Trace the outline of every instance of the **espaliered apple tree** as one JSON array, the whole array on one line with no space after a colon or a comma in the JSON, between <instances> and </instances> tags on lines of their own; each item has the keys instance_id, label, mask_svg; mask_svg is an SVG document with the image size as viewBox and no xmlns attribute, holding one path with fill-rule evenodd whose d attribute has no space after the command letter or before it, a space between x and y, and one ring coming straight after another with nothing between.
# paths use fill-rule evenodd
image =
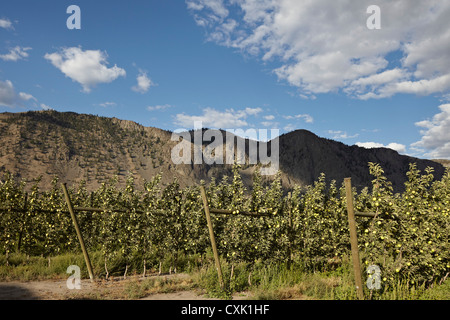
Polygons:
<instances>
[{"instance_id":1,"label":"espaliered apple tree","mask_svg":"<svg viewBox=\"0 0 450 320\"><path fill-rule=\"evenodd\" d=\"M184 239L183 250L185 254L201 254L205 252L208 247L210 247L210 240L208 236L206 220L199 187L187 187L183 189L183 197L181 213L187 225L186 228L187 233Z\"/></svg>"},{"instance_id":2,"label":"espaliered apple tree","mask_svg":"<svg viewBox=\"0 0 450 320\"><path fill-rule=\"evenodd\" d=\"M13 177L10 173L6 173L4 182L0 182L0 202L1 206L9 209L0 213L0 242L2 245L2 251L8 256L12 252L14 252L17 245L21 227L24 224L25 218L24 214L13 210L13 208L22 208L24 201L24 191L23 193L24 183L17 185L14 181Z\"/></svg>"},{"instance_id":3,"label":"espaliered apple tree","mask_svg":"<svg viewBox=\"0 0 450 320\"><path fill-rule=\"evenodd\" d=\"M76 235L74 231L73 224L69 215L63 210L67 211L67 206L57 177L54 177L51 183L51 190L43 192L42 199L46 200L41 202L41 208L49 211L44 213L38 214L38 219L37 223L41 223L45 228L45 235L43 240L44 246L44 255L49 256L65 252L77 241Z\"/></svg>"},{"instance_id":4,"label":"espaliered apple tree","mask_svg":"<svg viewBox=\"0 0 450 320\"><path fill-rule=\"evenodd\" d=\"M393 285L399 281L405 281L410 285L424 284L428 285L439 279L443 279L449 270L449 229L445 203L446 195L445 186L448 182L448 171L441 181L433 183L432 169L427 168L425 174L421 174L414 163L407 174L408 179L405 184L405 193L393 195L391 185L383 175L384 173L380 166L376 164L370 164L371 173L374 177L372 194L368 200L364 201L367 210L371 210L376 213L376 217L363 224L361 236L362 251L364 252L366 266L374 264L380 267L382 283L386 288Z\"/></svg>"},{"instance_id":5,"label":"espaliered apple tree","mask_svg":"<svg viewBox=\"0 0 450 320\"><path fill-rule=\"evenodd\" d=\"M154 176L151 181L144 181L144 192L141 200L143 213L139 215L139 225L136 231L137 242L136 240L137 251L141 257L143 265L143 274L146 274L147 261L150 257L152 253L157 251L158 247L159 239L155 239L155 226L154 222L156 221L155 215L157 210L159 194L161 190L160 182L162 177L160 174Z\"/></svg>"},{"instance_id":6,"label":"espaliered apple tree","mask_svg":"<svg viewBox=\"0 0 450 320\"><path fill-rule=\"evenodd\" d=\"M299 234L300 238L299 243L301 255L304 260L305 265L308 269L319 270L326 268L329 260L334 258L340 254L340 249L349 243L344 242L349 238L341 237L345 231L345 226L344 213L340 196L333 183L328 192L324 175L322 173L313 186L308 186L303 197L303 213L300 213L296 222L299 226Z\"/></svg>"},{"instance_id":7,"label":"espaliered apple tree","mask_svg":"<svg viewBox=\"0 0 450 320\"><path fill-rule=\"evenodd\" d=\"M290 251L290 240L289 236L290 232L290 220L289 213L286 209L286 200L283 195L283 191L281 183L281 174L279 171L270 185L266 189L263 206L265 211L271 215L268 217L263 217L254 221L258 226L260 241L257 250L258 254L264 261L271 262L287 261L289 259Z\"/></svg>"},{"instance_id":8,"label":"espaliered apple tree","mask_svg":"<svg viewBox=\"0 0 450 320\"><path fill-rule=\"evenodd\" d=\"M158 245L166 254L172 256L172 268L176 271L178 254L184 249L186 240L189 240L189 218L182 212L183 196L183 192L177 180L175 180L166 186L162 192L161 199L159 203L158 210L159 216L156 224L160 234L160 242Z\"/></svg>"},{"instance_id":9,"label":"espaliered apple tree","mask_svg":"<svg viewBox=\"0 0 450 320\"><path fill-rule=\"evenodd\" d=\"M102 183L99 189L94 193L94 203L99 205L100 208L105 209L105 211L100 213L99 221L100 223L100 234L101 250L104 258L106 277L107 279L109 274L108 265L108 261L114 258L119 254L121 254L123 249L122 242L123 241L121 237L127 225L123 225L122 222L121 213L112 211L112 209L117 208L118 202L117 200L118 196L118 192L116 187L117 181L117 177L113 177L110 181Z\"/></svg>"}]
</instances>

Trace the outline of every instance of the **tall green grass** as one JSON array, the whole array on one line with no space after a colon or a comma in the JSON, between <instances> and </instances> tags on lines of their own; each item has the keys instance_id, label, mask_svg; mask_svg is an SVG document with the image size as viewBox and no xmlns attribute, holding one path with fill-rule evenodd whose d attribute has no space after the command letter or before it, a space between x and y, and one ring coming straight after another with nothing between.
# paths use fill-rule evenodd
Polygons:
<instances>
[{"instance_id":1,"label":"tall green grass","mask_svg":"<svg viewBox=\"0 0 450 320\"><path fill-rule=\"evenodd\" d=\"M240 263L234 265L222 259L221 264L224 280L223 289L219 284L217 271L211 253L203 256L197 255L188 256L178 255L176 263L178 273L182 272L189 273L193 282L188 287L200 288L212 298L231 299L232 295L241 292L248 292L251 299L269 300L288 299L341 300L357 300L351 263L349 259L343 259L342 263L337 269L314 273L304 271L304 264L300 261L294 261L290 263L272 263L268 264L258 261L252 264ZM67 267L71 265L79 265L82 278L89 278L82 253L70 253L48 258L39 256L33 257L18 253L13 253L6 259L5 255L0 255L0 281L9 281L14 280L25 281L49 279L67 279ZM391 287L371 291L365 287L364 292L366 299L379 300L450 300L450 280L447 279L442 285L436 283L431 286L419 285L413 286L407 283L399 282ZM147 261L147 272L152 273L158 272L161 261L162 272L167 273L174 265L173 257L167 257L160 261L156 257ZM126 261L119 255L108 261L109 276L122 276L125 269ZM104 260L101 252L92 252L90 256L96 278L105 278ZM129 274L142 274L143 267L141 259L136 259L129 264ZM146 293L148 288L144 288Z\"/></svg>"},{"instance_id":2,"label":"tall green grass","mask_svg":"<svg viewBox=\"0 0 450 320\"><path fill-rule=\"evenodd\" d=\"M7 257L4 255L0 255L0 281L8 281L15 280L24 281L63 278L68 278L67 269L70 265L76 265L80 267L81 275L82 278L89 278L88 272L83 255L80 253L67 253L58 255L53 257L33 256L29 256L22 253L12 253ZM178 273L198 270L203 262L199 255L187 255L179 254L176 259L172 256L168 256L161 259L157 257L147 257L146 262L146 273L156 273L161 272L165 274L176 270ZM127 261L122 255L118 254L107 260L107 268L109 276L119 277L123 276L126 268L128 265L128 275L136 274L142 276L144 269L144 259L141 257L134 257L131 261ZM90 258L93 270L96 278L105 278L106 274L104 257L100 251L94 251L89 253ZM204 262L210 264L209 259Z\"/></svg>"},{"instance_id":3,"label":"tall green grass","mask_svg":"<svg viewBox=\"0 0 450 320\"><path fill-rule=\"evenodd\" d=\"M206 289L207 293L212 297L228 299L234 294L241 291L251 292L250 298L262 300L295 299L332 300L358 300L355 288L353 273L349 259L344 259L342 265L335 270L313 273L304 271L302 262L271 264L256 263L251 266L243 263L233 266L223 260L221 263L224 280L224 288L220 287L216 269L213 264L197 273L195 279L199 286ZM442 285L436 284L430 287L420 286L413 286L400 282L393 287L370 291L368 288L364 288L365 299L376 300L450 300L450 281L446 280ZM233 275L231 278L231 269L233 269Z\"/></svg>"},{"instance_id":4,"label":"tall green grass","mask_svg":"<svg viewBox=\"0 0 450 320\"><path fill-rule=\"evenodd\" d=\"M53 257L31 256L32 257L19 253L14 253L9 255L7 259L4 255L0 255L0 281L7 281L16 280L25 281L49 279L68 278L67 269L70 265L76 265L80 267L82 277L88 277L88 273L85 264L84 259L82 254L77 254L69 253L60 255ZM96 261L97 255L93 255L93 261Z\"/></svg>"}]
</instances>

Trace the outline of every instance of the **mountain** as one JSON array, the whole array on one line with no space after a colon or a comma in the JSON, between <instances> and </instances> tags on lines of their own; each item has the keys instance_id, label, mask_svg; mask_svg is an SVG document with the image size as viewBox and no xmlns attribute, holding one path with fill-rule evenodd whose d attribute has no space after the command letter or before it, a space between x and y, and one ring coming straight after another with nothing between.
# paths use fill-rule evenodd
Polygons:
<instances>
[{"instance_id":1,"label":"mountain","mask_svg":"<svg viewBox=\"0 0 450 320\"><path fill-rule=\"evenodd\" d=\"M48 188L54 176L71 185L86 179L88 189L92 190L115 175L119 177L119 184L123 184L128 174L132 172L138 185L144 180L149 180L158 173L162 173L162 183L168 183L176 177L182 186L192 185L204 180L208 183L213 176L219 181L224 175L231 176L231 166L218 164L175 164L172 159L172 149L182 146L178 141L172 141L172 132L152 127L145 127L131 121L70 112L60 112L50 110L19 113L0 113L0 178L6 170L12 173L19 179L29 182L42 175L41 188ZM401 191L409 168L409 163L416 163L418 168L423 170L428 166L435 167L435 178L440 178L445 170L443 165L437 162L409 157L387 148L366 149L356 146L349 146L342 143L320 137L306 130L296 130L279 137L279 167L284 188L292 188L295 184L306 185L312 184L322 172L326 174L327 181L334 179L339 185L345 177L352 177L352 184L359 188L370 185L372 178L369 174L368 162L379 163L385 171L387 177L393 184L395 191ZM250 186L255 166L247 164L242 166L241 174L246 185ZM235 140L235 145L241 142L246 143L246 156L248 160L250 140L232 136ZM221 130L213 130L217 134L221 134L225 142L226 133ZM184 133L194 141L195 132ZM258 148L267 143L257 142ZM202 142L205 147L212 142ZM193 144L188 144L190 151ZM270 151L270 142L267 146Z\"/></svg>"},{"instance_id":2,"label":"mountain","mask_svg":"<svg viewBox=\"0 0 450 320\"><path fill-rule=\"evenodd\" d=\"M373 178L369 173L368 162L379 163L385 171L385 175L392 184L395 191L400 191L404 189L404 184L410 163L416 163L418 169L423 171L428 167L433 167L435 178L440 179L446 170L443 165L434 161L421 159L402 155L392 149L384 148L374 148L368 149L356 146L349 146L339 142L319 137L307 130L297 130L280 137L280 150L282 150L283 158L280 162L280 168L286 175L293 178L297 181L312 181L318 177L322 171L326 174L328 181L333 179L340 183L346 177L352 177L352 185L360 189L366 186L371 186L370 182Z\"/></svg>"}]
</instances>

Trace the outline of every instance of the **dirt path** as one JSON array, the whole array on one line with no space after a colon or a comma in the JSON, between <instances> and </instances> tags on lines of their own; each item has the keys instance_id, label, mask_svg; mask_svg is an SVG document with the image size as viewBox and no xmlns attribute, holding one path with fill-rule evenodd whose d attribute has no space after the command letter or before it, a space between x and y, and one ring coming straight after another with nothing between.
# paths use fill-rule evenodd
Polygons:
<instances>
[{"instance_id":1,"label":"dirt path","mask_svg":"<svg viewBox=\"0 0 450 320\"><path fill-rule=\"evenodd\" d=\"M80 299L95 299L118 300L130 299L129 295L125 292L130 286L130 282L140 282L143 278L130 277L125 280L120 279L109 281L101 281L91 282L87 279L81 280L81 289L69 289L66 283L66 279L62 280L50 280L23 282L16 281L0 282L0 300L57 300ZM214 300L195 290L182 290L166 293L155 293L147 295L143 297L139 296L138 299L145 300ZM177 275L155 276L151 277L155 279L189 279L189 276L184 274L175 274ZM235 299L245 299L246 295L236 295Z\"/></svg>"}]
</instances>

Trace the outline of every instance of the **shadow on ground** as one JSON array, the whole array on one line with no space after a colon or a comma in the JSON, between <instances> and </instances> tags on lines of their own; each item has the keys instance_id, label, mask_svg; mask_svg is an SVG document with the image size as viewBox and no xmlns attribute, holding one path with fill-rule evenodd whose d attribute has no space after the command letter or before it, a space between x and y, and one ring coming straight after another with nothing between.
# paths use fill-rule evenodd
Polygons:
<instances>
[{"instance_id":1,"label":"shadow on ground","mask_svg":"<svg viewBox=\"0 0 450 320\"><path fill-rule=\"evenodd\" d=\"M26 288L20 285L14 284L0 284L0 300L37 300L39 299L33 292Z\"/></svg>"}]
</instances>

